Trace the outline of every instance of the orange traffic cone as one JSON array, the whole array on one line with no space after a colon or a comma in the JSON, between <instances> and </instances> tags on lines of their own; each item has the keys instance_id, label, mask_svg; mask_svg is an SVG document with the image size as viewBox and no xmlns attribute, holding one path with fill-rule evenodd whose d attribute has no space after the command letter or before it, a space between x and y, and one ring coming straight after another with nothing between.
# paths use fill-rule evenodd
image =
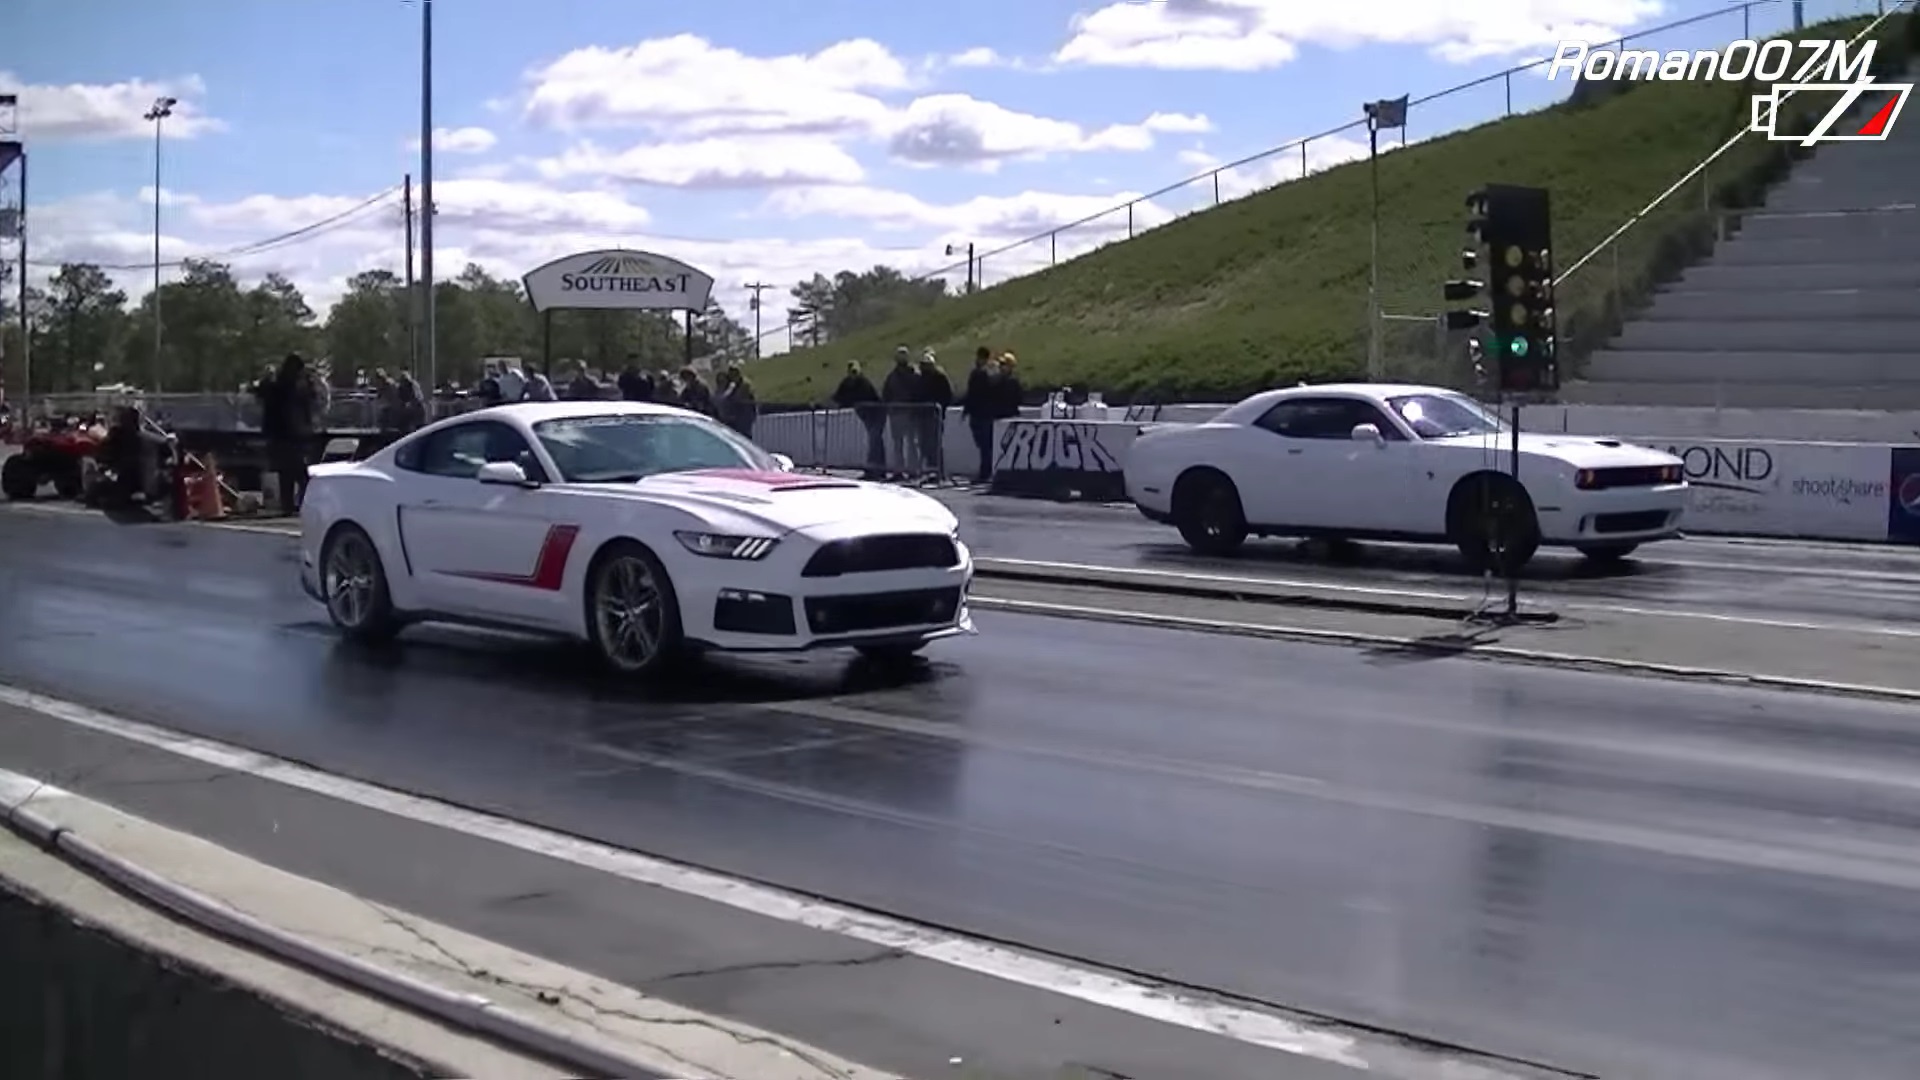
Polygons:
<instances>
[{"instance_id":1,"label":"orange traffic cone","mask_svg":"<svg viewBox=\"0 0 1920 1080\"><path fill-rule=\"evenodd\" d=\"M189 480L190 505L192 517L198 520L219 520L226 516L220 477L214 457L210 454L205 456L197 463L199 467Z\"/></svg>"}]
</instances>

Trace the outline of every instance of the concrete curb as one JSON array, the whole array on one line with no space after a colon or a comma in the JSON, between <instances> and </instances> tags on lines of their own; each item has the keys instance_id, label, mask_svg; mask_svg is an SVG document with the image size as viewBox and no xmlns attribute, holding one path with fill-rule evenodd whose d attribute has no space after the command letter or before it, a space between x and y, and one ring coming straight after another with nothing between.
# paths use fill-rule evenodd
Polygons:
<instances>
[{"instance_id":1,"label":"concrete curb","mask_svg":"<svg viewBox=\"0 0 1920 1080\"><path fill-rule=\"evenodd\" d=\"M474 1033L490 1036L539 1057L582 1070L581 1075L666 1078L661 1062L645 1062L611 1050L582 1043L542 1023L508 1011L484 997L454 993L408 976L389 971L290 934L103 850L70 829L20 805L9 806L0 820L20 836L115 886L209 932L304 969Z\"/></svg>"},{"instance_id":2,"label":"concrete curb","mask_svg":"<svg viewBox=\"0 0 1920 1080\"><path fill-rule=\"evenodd\" d=\"M1187 574L1176 571L1122 568L986 557L975 558L976 578L1049 585L1102 586L1126 591L1196 598L1458 620L1484 606L1483 600L1470 594L1271 578L1250 578ZM1537 617L1548 622L1557 617L1552 611L1537 611ZM1533 605L1522 604L1523 611L1536 615Z\"/></svg>"},{"instance_id":3,"label":"concrete curb","mask_svg":"<svg viewBox=\"0 0 1920 1080\"><path fill-rule=\"evenodd\" d=\"M1910 704L1920 703L1920 691L1898 688L1659 664L1654 662L1492 645L1480 645L1457 640L1411 638L1362 632L1244 623L1107 608L974 596L967 603L974 609L1118 623L1143 627L1401 651L1439 657L1454 657L1559 668L1572 668L1687 681L1886 700Z\"/></svg>"}]
</instances>

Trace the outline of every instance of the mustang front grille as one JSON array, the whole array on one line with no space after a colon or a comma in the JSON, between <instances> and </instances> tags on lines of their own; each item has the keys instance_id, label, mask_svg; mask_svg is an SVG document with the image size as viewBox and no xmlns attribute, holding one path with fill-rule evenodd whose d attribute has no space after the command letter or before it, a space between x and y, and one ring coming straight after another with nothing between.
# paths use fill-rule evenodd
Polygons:
<instances>
[{"instance_id":1,"label":"mustang front grille","mask_svg":"<svg viewBox=\"0 0 1920 1080\"><path fill-rule=\"evenodd\" d=\"M830 577L851 574L913 569L954 567L960 560L958 548L952 538L941 534L890 534L830 541L811 557L802 572L804 577Z\"/></svg>"}]
</instances>

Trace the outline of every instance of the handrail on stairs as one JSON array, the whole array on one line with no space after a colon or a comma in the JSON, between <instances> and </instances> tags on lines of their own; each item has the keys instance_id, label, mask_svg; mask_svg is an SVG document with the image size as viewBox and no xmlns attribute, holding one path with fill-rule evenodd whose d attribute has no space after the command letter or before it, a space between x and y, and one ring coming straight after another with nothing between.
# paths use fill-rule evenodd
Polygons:
<instances>
[{"instance_id":1,"label":"handrail on stairs","mask_svg":"<svg viewBox=\"0 0 1920 1080\"><path fill-rule=\"evenodd\" d=\"M1752 131L1743 128L1698 163L1584 255L1554 279L1553 285L1556 290L1577 272L1617 241L1654 210L1711 165ZM1852 46L1873 33L1887 20L1903 10L1911 8L1917 0L1896 0L1847 43ZM1798 92L1788 88L1780 99L1781 105Z\"/></svg>"}]
</instances>

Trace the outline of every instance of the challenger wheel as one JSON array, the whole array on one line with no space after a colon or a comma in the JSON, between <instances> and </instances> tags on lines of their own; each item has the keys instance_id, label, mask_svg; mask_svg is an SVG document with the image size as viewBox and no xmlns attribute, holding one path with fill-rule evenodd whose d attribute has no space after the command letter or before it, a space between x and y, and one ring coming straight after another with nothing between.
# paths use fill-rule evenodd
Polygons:
<instances>
[{"instance_id":1,"label":"challenger wheel","mask_svg":"<svg viewBox=\"0 0 1920 1080\"><path fill-rule=\"evenodd\" d=\"M670 665L683 651L683 631L677 598L668 575L656 557L641 544L623 540L604 550L589 571L585 597L589 639L603 664L619 675L650 676Z\"/></svg>"},{"instance_id":2,"label":"challenger wheel","mask_svg":"<svg viewBox=\"0 0 1920 1080\"><path fill-rule=\"evenodd\" d=\"M356 525L341 525L331 534L323 546L320 558L320 589L331 621L350 641L377 642L389 640L401 629L401 622L393 606L381 559L372 539Z\"/></svg>"},{"instance_id":3,"label":"challenger wheel","mask_svg":"<svg viewBox=\"0 0 1920 1080\"><path fill-rule=\"evenodd\" d=\"M1228 478L1216 472L1200 472L1183 477L1176 486L1172 502L1173 516L1182 537L1194 552L1204 555L1231 555L1241 547L1250 533L1236 488Z\"/></svg>"},{"instance_id":4,"label":"challenger wheel","mask_svg":"<svg viewBox=\"0 0 1920 1080\"><path fill-rule=\"evenodd\" d=\"M1448 507L1448 536L1474 570L1515 574L1529 563L1539 548L1540 538L1536 512L1524 488L1507 476L1487 475L1470 479L1456 489Z\"/></svg>"}]
</instances>

